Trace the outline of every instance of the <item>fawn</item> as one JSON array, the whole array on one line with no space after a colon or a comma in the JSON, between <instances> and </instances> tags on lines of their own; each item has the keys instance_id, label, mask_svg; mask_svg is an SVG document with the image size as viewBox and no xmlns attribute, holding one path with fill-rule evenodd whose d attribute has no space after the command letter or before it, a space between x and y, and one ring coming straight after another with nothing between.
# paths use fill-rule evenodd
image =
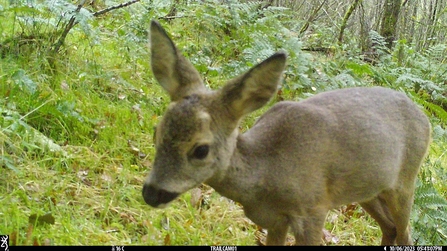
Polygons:
<instances>
[{"instance_id":1,"label":"fawn","mask_svg":"<svg viewBox=\"0 0 447 251\"><path fill-rule=\"evenodd\" d=\"M171 102L156 129L155 136L156 153L152 170L145 181L142 194L146 203L154 207L162 208L182 193L203 183L208 184L220 194L241 204L246 216L259 226L268 230L267 245L284 245L289 227L293 233L297 245L320 245L324 223L328 211L341 205L357 202L376 220L382 231L382 245L412 245L409 221L417 175L430 143L431 128L428 118L405 94L382 87L365 87L349 88L321 93L300 102L284 101L274 105L258 119L252 128L243 134L239 132L238 125L243 116L265 105L276 92L286 64L286 53L278 52L243 74L227 82L221 89L213 91L206 87L196 69L181 53L157 21L152 21L150 29L151 57L152 71L159 84L168 92Z\"/></svg>"}]
</instances>

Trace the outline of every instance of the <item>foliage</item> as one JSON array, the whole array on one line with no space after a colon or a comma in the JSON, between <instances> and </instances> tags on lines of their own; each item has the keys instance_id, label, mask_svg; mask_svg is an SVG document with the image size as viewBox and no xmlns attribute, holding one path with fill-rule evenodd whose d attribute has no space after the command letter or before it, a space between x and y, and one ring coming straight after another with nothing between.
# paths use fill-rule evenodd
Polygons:
<instances>
[{"instance_id":1,"label":"foliage","mask_svg":"<svg viewBox=\"0 0 447 251\"><path fill-rule=\"evenodd\" d=\"M78 23L85 35L92 36L92 30L88 22L92 16L90 12L85 9L77 11L77 6L70 1L62 0L47 0L43 1L35 0L20 0L12 1L7 7L2 10L2 15L15 19L10 31L6 29L10 28L5 25L1 27L11 35L3 40L1 50L1 55L22 54L27 53L27 50L32 50L38 53L45 54L49 52L52 48L57 45L57 40L61 38L64 30L66 29L70 19L75 16Z\"/></svg>"},{"instance_id":2,"label":"foliage","mask_svg":"<svg viewBox=\"0 0 447 251\"><path fill-rule=\"evenodd\" d=\"M422 178L429 179L418 183L414 204L412 221L414 230L413 235L416 245L427 243L446 243L447 231L446 233L447 225L447 202L444 196L443 198L434 186L431 181L433 174L429 174L430 170L422 170ZM437 168L442 168L439 162ZM444 177L440 177L445 180L446 176L444 172Z\"/></svg>"},{"instance_id":3,"label":"foliage","mask_svg":"<svg viewBox=\"0 0 447 251\"><path fill-rule=\"evenodd\" d=\"M193 191L185 194L164 212L148 209L141 197L141 186L154 155L152 138L153 130L169 101L151 75L147 42L147 30L150 19L159 19L173 37L186 57L191 60L211 88L218 88L226 80L239 74L279 50L285 50L289 56L282 88L275 100L299 100L326 90L358 86L381 85L405 92L429 114L433 125L433 143L427 160L423 165L417 187L412 218L413 235L419 245L447 244L446 229L446 161L447 144L445 100L447 72L446 44L436 44L421 52L404 40L399 40L393 50L388 49L383 38L374 31L369 34L376 56L373 63L367 62L354 45L357 39L349 31L344 35L349 44L338 47L332 35L337 33L336 27L323 22L313 24L316 32L301 36L298 32L301 26L299 13L291 8L272 6L256 1L174 1L148 0L110 12L100 18L93 18L94 6L86 6L78 12L73 0L28 0L12 1L0 0L0 142L0 166L2 173L0 180L0 233L10 234L14 244L85 245L106 245L127 244L148 245L255 244L254 233L258 228L245 218L240 207L216 194L208 187L199 188L199 200ZM341 209L329 214L327 226L339 240L328 244L346 245L379 244L380 234L374 222L358 207L353 216ZM51 54L51 50L58 41L73 15L78 22L66 38L58 55ZM267 107L251 115L244 121L243 129L248 128ZM95 1L103 9L123 1ZM326 52L308 52L304 48L329 47ZM37 223L47 215L54 217L55 223ZM366 232L370 237L357 237Z\"/></svg>"}]
</instances>

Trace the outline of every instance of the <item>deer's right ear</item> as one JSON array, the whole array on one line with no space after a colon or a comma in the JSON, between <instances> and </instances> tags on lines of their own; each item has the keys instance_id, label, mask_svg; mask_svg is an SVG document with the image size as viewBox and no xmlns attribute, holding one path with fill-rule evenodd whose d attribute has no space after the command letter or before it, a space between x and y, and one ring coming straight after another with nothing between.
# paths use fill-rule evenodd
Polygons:
<instances>
[{"instance_id":1,"label":"deer's right ear","mask_svg":"<svg viewBox=\"0 0 447 251\"><path fill-rule=\"evenodd\" d=\"M171 101L175 101L185 96L206 90L199 74L192 64L186 59L176 47L165 31L157 21L153 20L151 23L150 32L151 58L152 71L159 84L170 94Z\"/></svg>"}]
</instances>

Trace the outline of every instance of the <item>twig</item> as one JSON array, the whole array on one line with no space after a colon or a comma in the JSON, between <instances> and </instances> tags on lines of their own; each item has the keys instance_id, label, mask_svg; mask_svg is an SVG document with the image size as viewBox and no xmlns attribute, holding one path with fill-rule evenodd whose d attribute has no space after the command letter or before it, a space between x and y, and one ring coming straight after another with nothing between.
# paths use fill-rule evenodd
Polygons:
<instances>
[{"instance_id":1,"label":"twig","mask_svg":"<svg viewBox=\"0 0 447 251\"><path fill-rule=\"evenodd\" d=\"M311 22L313 22L315 18L316 18L319 11L327 1L328 0L323 0L318 7L315 8L304 25L301 28L299 34L303 34L308 28Z\"/></svg>"},{"instance_id":2,"label":"twig","mask_svg":"<svg viewBox=\"0 0 447 251\"><path fill-rule=\"evenodd\" d=\"M66 37L73 26L77 24L77 22L75 22L76 18L76 17L74 14L70 19L63 32L59 39L55 44L52 51L53 53L57 53L64 42ZM80 4L77 7L75 11L75 13L79 13L85 3L85 0L81 0Z\"/></svg>"},{"instance_id":3,"label":"twig","mask_svg":"<svg viewBox=\"0 0 447 251\"><path fill-rule=\"evenodd\" d=\"M138 2L141 0L131 0L131 1L121 4L109 7L105 9L98 11L92 14L95 16L95 17L106 13L113 10L129 6L130 5Z\"/></svg>"},{"instance_id":4,"label":"twig","mask_svg":"<svg viewBox=\"0 0 447 251\"><path fill-rule=\"evenodd\" d=\"M73 15L70 19L59 39L54 45L52 51L55 55L57 53L64 42L66 37L71 29L77 24L79 23L76 19L76 15ZM116 9L122 8L138 2L141 0L133 0L128 2L107 8L91 14L95 17ZM75 13L79 13L86 1L87 0L81 0L80 4L76 7Z\"/></svg>"},{"instance_id":5,"label":"twig","mask_svg":"<svg viewBox=\"0 0 447 251\"><path fill-rule=\"evenodd\" d=\"M178 18L183 18L188 16L184 16L182 15L180 16L169 16L159 17L159 19L166 20L170 20Z\"/></svg>"}]
</instances>

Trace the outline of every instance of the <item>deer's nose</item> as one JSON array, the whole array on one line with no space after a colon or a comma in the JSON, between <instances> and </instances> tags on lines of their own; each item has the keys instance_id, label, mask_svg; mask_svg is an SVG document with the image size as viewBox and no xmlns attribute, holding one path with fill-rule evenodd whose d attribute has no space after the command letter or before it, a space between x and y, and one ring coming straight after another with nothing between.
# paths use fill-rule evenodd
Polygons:
<instances>
[{"instance_id":1,"label":"deer's nose","mask_svg":"<svg viewBox=\"0 0 447 251\"><path fill-rule=\"evenodd\" d=\"M160 208L165 206L179 195L179 193L175 193L167 191L163 189L159 189L153 186L154 185L144 184L143 188L142 193L144 199L147 204L153 207Z\"/></svg>"}]
</instances>

